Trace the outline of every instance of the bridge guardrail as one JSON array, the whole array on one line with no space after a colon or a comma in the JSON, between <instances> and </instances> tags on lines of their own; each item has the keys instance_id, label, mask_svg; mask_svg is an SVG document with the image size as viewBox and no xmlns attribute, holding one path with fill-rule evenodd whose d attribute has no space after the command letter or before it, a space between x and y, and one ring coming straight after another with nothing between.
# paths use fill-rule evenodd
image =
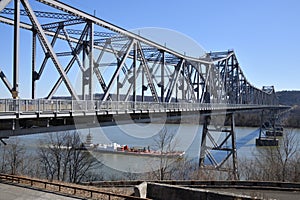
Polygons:
<instances>
[{"instance_id":1,"label":"bridge guardrail","mask_svg":"<svg viewBox=\"0 0 300 200\"><path fill-rule=\"evenodd\" d=\"M147 198L142 198L138 197L119 194L114 193L105 191L101 191L96 189L90 189L83 186L77 186L60 183L51 182L43 180L33 179L34 178L23 177L12 175L4 174L0 174L0 179L3 180L24 185L28 185L32 187L46 190L51 191L59 192L65 194L65 193L70 194L77 196L87 198L85 197L92 198L102 199L105 197L109 199L127 199L134 200L149 199Z\"/></svg>"},{"instance_id":2,"label":"bridge guardrail","mask_svg":"<svg viewBox=\"0 0 300 200\"><path fill-rule=\"evenodd\" d=\"M243 105L237 104L209 103L188 103L184 102L178 103L170 102L172 103L141 102L98 101L82 100L78 101L72 100L62 100L58 99L52 100L40 99L34 100L28 99L0 99L0 113L9 113L13 112L15 113L32 112L36 113L51 112L78 112L111 111L118 111L141 110L179 110L213 110L232 109L247 108L252 108L260 105L252 104L241 104Z\"/></svg>"}]
</instances>

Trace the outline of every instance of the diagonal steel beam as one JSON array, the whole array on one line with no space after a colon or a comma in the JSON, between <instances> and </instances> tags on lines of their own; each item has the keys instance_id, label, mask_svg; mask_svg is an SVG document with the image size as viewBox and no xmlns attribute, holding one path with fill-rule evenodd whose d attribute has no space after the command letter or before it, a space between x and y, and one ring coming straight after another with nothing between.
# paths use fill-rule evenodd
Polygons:
<instances>
[{"instance_id":1,"label":"diagonal steel beam","mask_svg":"<svg viewBox=\"0 0 300 200\"><path fill-rule=\"evenodd\" d=\"M12 92L13 89L11 84L10 83L7 79L5 75L1 69L0 71L0 77L9 91Z\"/></svg>"},{"instance_id":2,"label":"diagonal steel beam","mask_svg":"<svg viewBox=\"0 0 300 200\"><path fill-rule=\"evenodd\" d=\"M68 90L72 96L73 97L77 100L79 100L79 98L75 90L72 86L70 81L67 76L56 55L43 30L34 13L28 1L26 0L21 0L22 4L23 4L24 8L28 14L29 17L31 22L35 28L39 37L42 41L45 47L49 53L52 60L54 64L62 78L65 83Z\"/></svg>"},{"instance_id":3,"label":"diagonal steel beam","mask_svg":"<svg viewBox=\"0 0 300 200\"><path fill-rule=\"evenodd\" d=\"M10 25L14 25L14 21L11 19L1 16L0 17L0 22L6 24ZM33 30L33 26L29 24L27 24L23 22L20 23L20 28L31 31ZM44 31L47 36L54 37L55 33L55 32L47 30ZM72 37L69 36L70 41L74 43L78 43L79 41L79 39ZM103 46L97 45L97 42L95 42L94 48L99 50L103 50ZM59 34L58 37L58 38L62 40L66 40L66 38L63 34ZM106 52L113 53L114 53L112 49L106 48ZM71 34L70 29L66 29L69 35ZM78 31L77 35L78 33L82 34L82 31Z\"/></svg>"},{"instance_id":4,"label":"diagonal steel beam","mask_svg":"<svg viewBox=\"0 0 300 200\"><path fill-rule=\"evenodd\" d=\"M110 41L109 46L113 53L115 57L119 62L121 58L121 55L118 54L121 53L126 50L126 48L129 42L123 45L121 49L117 51L118 50L113 49L115 48L113 47L111 42ZM126 63L124 63L124 67L122 67L122 71L123 71L126 77L125 80L125 82L128 77L128 74L125 73L126 69L128 69L128 66L127 68Z\"/></svg>"},{"instance_id":5,"label":"diagonal steel beam","mask_svg":"<svg viewBox=\"0 0 300 200\"><path fill-rule=\"evenodd\" d=\"M59 78L56 83L55 83L53 87L46 98L47 100L52 99L53 96L56 92L63 80L62 77L59 77ZM65 69L65 73L68 73L76 60L76 58L74 55L72 58ZM77 46L79 47L75 49L74 53L78 54L82 51L83 47L81 44L80 46Z\"/></svg>"},{"instance_id":6,"label":"diagonal steel beam","mask_svg":"<svg viewBox=\"0 0 300 200\"><path fill-rule=\"evenodd\" d=\"M122 59L119 63L115 72L112 77L107 89L107 90L104 94L102 101L106 101L109 95L109 93L111 90L115 81L116 81L118 75L119 75L122 68L126 60L129 55L130 51L132 48L135 42L135 40L132 40L132 41L128 47L125 54L124 55Z\"/></svg>"},{"instance_id":7,"label":"diagonal steel beam","mask_svg":"<svg viewBox=\"0 0 300 200\"><path fill-rule=\"evenodd\" d=\"M175 86L178 81L179 75L183 65L185 61L182 59L176 66L174 71L172 75L172 80L170 85L166 96L166 100L165 101L169 103L170 103L172 98L170 97L172 97Z\"/></svg>"},{"instance_id":8,"label":"diagonal steel beam","mask_svg":"<svg viewBox=\"0 0 300 200\"><path fill-rule=\"evenodd\" d=\"M71 68L76 60L77 55L80 53L83 48L82 46L82 42L86 33L88 29L88 28L87 24L84 28L84 31L83 29L82 34L77 42L77 43L76 47L72 50L73 56L66 68L65 71L67 74ZM61 76L59 78L52 89L51 90L47 97L47 99L51 99L56 91L57 91L58 87L59 87L63 80ZM82 70L83 67L79 68Z\"/></svg>"},{"instance_id":9,"label":"diagonal steel beam","mask_svg":"<svg viewBox=\"0 0 300 200\"><path fill-rule=\"evenodd\" d=\"M110 44L110 39L107 39L104 46L99 55L96 61L94 60L93 59L94 65L93 69L96 76L100 85L102 88L103 92L106 92L107 91L107 87L103 77L101 74L101 73L98 67L99 66L105 51L107 49L109 42ZM111 100L111 99L109 95L108 99Z\"/></svg>"},{"instance_id":10,"label":"diagonal steel beam","mask_svg":"<svg viewBox=\"0 0 300 200\"><path fill-rule=\"evenodd\" d=\"M196 101L195 93L194 92L194 88L192 86L191 81L190 74L187 67L189 66L183 66L183 80L184 78L183 82L185 80L187 84L187 89L189 90L194 101Z\"/></svg>"},{"instance_id":11,"label":"diagonal steel beam","mask_svg":"<svg viewBox=\"0 0 300 200\"><path fill-rule=\"evenodd\" d=\"M211 64L211 59L202 58L202 59L190 57L177 52L162 45L156 43L148 39L142 37L138 35L124 29L91 15L77 9L59 1L53 0L36 0L38 1L45 4L63 11L78 17L89 20L96 24L114 32L119 33L128 37L149 45L173 55L180 58L184 58L184 59L193 61L200 62L200 61L208 64ZM222 59L226 59L224 58L219 58Z\"/></svg>"},{"instance_id":12,"label":"diagonal steel beam","mask_svg":"<svg viewBox=\"0 0 300 200\"><path fill-rule=\"evenodd\" d=\"M12 1L10 0L1 0L0 3L0 11L1 11Z\"/></svg>"},{"instance_id":13,"label":"diagonal steel beam","mask_svg":"<svg viewBox=\"0 0 300 200\"><path fill-rule=\"evenodd\" d=\"M138 51L140 54L141 59L144 69L143 67L146 77L146 78L148 82L148 84L150 88L151 92L155 102L159 102L159 100L157 92L152 79L151 73L143 52L141 44L138 42L137 41L138 47Z\"/></svg>"},{"instance_id":14,"label":"diagonal steel beam","mask_svg":"<svg viewBox=\"0 0 300 200\"><path fill-rule=\"evenodd\" d=\"M140 70L141 72L142 64L140 64L137 70L137 74L134 79L135 79L130 85L128 90L127 91L126 95L125 96L124 101L127 101L133 88L134 84L138 78L140 73L139 74Z\"/></svg>"},{"instance_id":15,"label":"diagonal steel beam","mask_svg":"<svg viewBox=\"0 0 300 200\"><path fill-rule=\"evenodd\" d=\"M68 73L76 59L77 59L76 57L80 52L83 48L82 42L88 30L88 26L87 24L84 28L75 48L73 51L73 56L71 60L67 66L65 70L66 73ZM50 92L47 97L47 99L51 99L58 88L62 82L63 80L61 75L58 80L55 84L51 91Z\"/></svg>"},{"instance_id":16,"label":"diagonal steel beam","mask_svg":"<svg viewBox=\"0 0 300 200\"><path fill-rule=\"evenodd\" d=\"M49 58L49 54L47 54L46 50L45 52L45 56L39 71L38 73L37 80L40 78L44 70L46 65ZM60 31L60 28L57 28L57 29L54 36L53 37L53 38L51 42L51 46L53 47L55 45L58 35ZM41 43L43 46L42 42ZM43 49L45 50L44 47Z\"/></svg>"},{"instance_id":17,"label":"diagonal steel beam","mask_svg":"<svg viewBox=\"0 0 300 200\"><path fill-rule=\"evenodd\" d=\"M77 52L75 52L74 48L70 40L70 38L67 32L63 26L62 30L64 35L65 36L70 48L72 52L73 56L75 56L75 58L79 67L83 73L84 69L84 68L80 60Z\"/></svg>"},{"instance_id":18,"label":"diagonal steel beam","mask_svg":"<svg viewBox=\"0 0 300 200\"><path fill-rule=\"evenodd\" d=\"M96 61L93 57L93 71L95 74L102 89L104 93L107 91L107 87L104 79L101 73L101 72L98 67L100 66L100 63L102 59L105 52L106 51L108 50L108 47L111 42L110 38L108 38L105 43ZM110 96L108 96L107 100L112 100ZM90 49L88 46L87 49L88 53L90 50Z\"/></svg>"},{"instance_id":19,"label":"diagonal steel beam","mask_svg":"<svg viewBox=\"0 0 300 200\"><path fill-rule=\"evenodd\" d=\"M34 11L35 15L39 18L48 18L64 20L69 20L80 19L76 16L73 16L73 15L55 12L50 12L38 11ZM14 9L10 8L4 8L1 12L1 13L6 14L14 14ZM20 15L24 16L28 16L27 15L26 11L21 9L20 11ZM1 0L0 2L2 2Z\"/></svg>"}]
</instances>

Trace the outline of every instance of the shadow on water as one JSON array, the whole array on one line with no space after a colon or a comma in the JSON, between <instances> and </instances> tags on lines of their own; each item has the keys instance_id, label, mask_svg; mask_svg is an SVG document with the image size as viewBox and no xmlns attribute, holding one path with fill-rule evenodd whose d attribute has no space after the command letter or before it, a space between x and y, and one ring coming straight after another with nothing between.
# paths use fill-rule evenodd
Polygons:
<instances>
[{"instance_id":1,"label":"shadow on water","mask_svg":"<svg viewBox=\"0 0 300 200\"><path fill-rule=\"evenodd\" d=\"M246 147L250 149L250 148L254 146L255 145L251 142L259 135L259 129L257 129L242 137L237 139L236 142L236 149L238 150ZM212 152L212 154L216 161L219 163L227 156L229 152L224 152L218 151L220 152L214 151L216 152ZM206 160L205 164L211 164L207 159ZM231 147L231 143L230 142L227 146L227 147ZM239 152L237 153L239 154ZM239 157L239 155L237 156ZM196 162L196 159L195 160Z\"/></svg>"}]
</instances>

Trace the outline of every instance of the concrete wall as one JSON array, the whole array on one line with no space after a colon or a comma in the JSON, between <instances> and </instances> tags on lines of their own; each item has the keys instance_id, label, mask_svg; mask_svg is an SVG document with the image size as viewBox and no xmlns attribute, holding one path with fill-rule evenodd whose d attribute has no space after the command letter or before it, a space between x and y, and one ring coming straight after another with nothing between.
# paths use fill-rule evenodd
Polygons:
<instances>
[{"instance_id":1,"label":"concrete wall","mask_svg":"<svg viewBox=\"0 0 300 200\"><path fill-rule=\"evenodd\" d=\"M158 200L170 200L168 199L177 200L195 199L212 200L245 200L252 199L251 197L242 195L238 195L230 193L220 192L214 192L202 189L196 189L177 186L164 184L152 183L142 183L142 184L135 188L137 197L140 194L145 194L146 189L147 193L146 197Z\"/></svg>"}]
</instances>

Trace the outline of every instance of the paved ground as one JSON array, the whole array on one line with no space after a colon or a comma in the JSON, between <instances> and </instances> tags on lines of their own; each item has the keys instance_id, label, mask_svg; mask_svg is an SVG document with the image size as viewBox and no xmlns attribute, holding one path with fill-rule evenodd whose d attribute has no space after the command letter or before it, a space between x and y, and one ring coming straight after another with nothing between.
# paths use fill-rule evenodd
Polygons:
<instances>
[{"instance_id":1,"label":"paved ground","mask_svg":"<svg viewBox=\"0 0 300 200\"><path fill-rule=\"evenodd\" d=\"M0 200L54 200L52 199L59 200L73 200L77 199L78 200L78 198L73 198L55 194L27 188L22 187L18 186L0 183Z\"/></svg>"},{"instance_id":2,"label":"paved ground","mask_svg":"<svg viewBox=\"0 0 300 200\"><path fill-rule=\"evenodd\" d=\"M264 199L268 199L285 200L300 200L300 192L285 191L267 190L254 190L232 189L210 189L208 190L219 191L228 192L237 194L250 195L248 196L259 197Z\"/></svg>"}]
</instances>

